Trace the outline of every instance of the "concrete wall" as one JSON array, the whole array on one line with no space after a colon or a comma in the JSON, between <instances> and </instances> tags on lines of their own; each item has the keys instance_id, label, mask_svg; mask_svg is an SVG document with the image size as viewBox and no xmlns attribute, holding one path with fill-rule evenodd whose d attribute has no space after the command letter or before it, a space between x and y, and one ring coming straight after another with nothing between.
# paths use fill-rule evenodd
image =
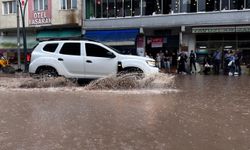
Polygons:
<instances>
[{"instance_id":1,"label":"concrete wall","mask_svg":"<svg viewBox=\"0 0 250 150\"><path fill-rule=\"evenodd\" d=\"M76 24L81 25L81 0L77 0L78 8L77 10L61 10L60 7L60 0L52 0L52 25L56 25L71 24Z\"/></svg>"}]
</instances>

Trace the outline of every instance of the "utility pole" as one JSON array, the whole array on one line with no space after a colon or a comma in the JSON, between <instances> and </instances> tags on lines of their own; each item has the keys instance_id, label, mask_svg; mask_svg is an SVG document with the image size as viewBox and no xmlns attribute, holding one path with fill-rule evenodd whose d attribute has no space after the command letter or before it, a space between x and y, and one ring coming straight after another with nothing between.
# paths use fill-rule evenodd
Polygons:
<instances>
[{"instance_id":1,"label":"utility pole","mask_svg":"<svg viewBox=\"0 0 250 150\"><path fill-rule=\"evenodd\" d=\"M25 64L24 72L28 72L28 68L27 61L26 56L27 58L27 46L26 35L25 20L25 16L26 8L28 0L22 0L22 2L19 0L18 0L21 13L22 23L22 28L23 42L24 58L24 66ZM23 6L23 10L22 8Z\"/></svg>"},{"instance_id":2,"label":"utility pole","mask_svg":"<svg viewBox=\"0 0 250 150\"><path fill-rule=\"evenodd\" d=\"M17 20L17 53L18 63L18 67L17 71L21 71L21 61L20 54L21 56L20 51L20 23L19 8L19 4L18 0L16 0L16 4L17 8L16 6Z\"/></svg>"}]
</instances>

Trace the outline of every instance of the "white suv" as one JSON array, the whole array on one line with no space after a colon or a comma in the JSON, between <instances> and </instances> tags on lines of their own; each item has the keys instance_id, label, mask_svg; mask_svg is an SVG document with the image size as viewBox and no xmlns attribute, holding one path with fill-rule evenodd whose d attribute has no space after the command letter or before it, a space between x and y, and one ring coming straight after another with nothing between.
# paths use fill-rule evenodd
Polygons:
<instances>
[{"instance_id":1,"label":"white suv","mask_svg":"<svg viewBox=\"0 0 250 150\"><path fill-rule=\"evenodd\" d=\"M146 74L159 72L158 68L155 67L155 60L150 58L128 55L124 55L120 53L115 49L107 46L101 43L92 41L84 40L64 40L62 41L49 41L41 42L37 45L32 53L31 58L31 62L29 66L29 72L32 74L45 74L51 76L56 76L60 75L64 76L68 78L81 78L90 79L103 77L112 74L116 74L121 71L127 71L131 72L134 71Z\"/></svg>"}]
</instances>

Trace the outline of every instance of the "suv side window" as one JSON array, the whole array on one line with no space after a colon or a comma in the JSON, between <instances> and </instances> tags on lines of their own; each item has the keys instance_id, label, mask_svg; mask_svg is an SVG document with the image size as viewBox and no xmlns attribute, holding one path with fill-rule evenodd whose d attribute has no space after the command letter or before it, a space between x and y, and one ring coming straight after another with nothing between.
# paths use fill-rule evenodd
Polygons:
<instances>
[{"instance_id":1,"label":"suv side window","mask_svg":"<svg viewBox=\"0 0 250 150\"><path fill-rule=\"evenodd\" d=\"M106 53L110 52L108 50L100 46L94 44L88 43L87 42L85 46L86 48L86 54L87 56L98 57L111 57Z\"/></svg>"},{"instance_id":2,"label":"suv side window","mask_svg":"<svg viewBox=\"0 0 250 150\"><path fill-rule=\"evenodd\" d=\"M58 47L58 43L52 43L50 44L46 44L43 48L44 51L49 52L53 52L51 53L55 52L56 48Z\"/></svg>"},{"instance_id":3,"label":"suv side window","mask_svg":"<svg viewBox=\"0 0 250 150\"><path fill-rule=\"evenodd\" d=\"M68 55L73 55L80 56L81 52L80 54L81 48L80 43L64 43L64 44L61 49L59 53L61 54Z\"/></svg>"}]
</instances>

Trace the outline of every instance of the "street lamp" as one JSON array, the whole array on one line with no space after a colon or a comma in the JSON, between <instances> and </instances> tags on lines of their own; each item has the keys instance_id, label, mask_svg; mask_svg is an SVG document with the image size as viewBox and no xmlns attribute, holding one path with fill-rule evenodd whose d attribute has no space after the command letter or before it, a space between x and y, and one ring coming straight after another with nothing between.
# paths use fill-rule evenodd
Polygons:
<instances>
[{"instance_id":1,"label":"street lamp","mask_svg":"<svg viewBox=\"0 0 250 150\"><path fill-rule=\"evenodd\" d=\"M24 72L28 72L28 67L26 58L27 56L26 57L27 53L27 45L26 36L25 21L25 14L28 0L16 0L19 2L17 2L20 9L22 21L22 29L23 41L24 57L24 66L25 64ZM19 16L18 18L18 23L19 23ZM20 25L18 24L17 28ZM19 13L18 11L17 13Z\"/></svg>"},{"instance_id":2,"label":"street lamp","mask_svg":"<svg viewBox=\"0 0 250 150\"><path fill-rule=\"evenodd\" d=\"M19 12L19 4L18 0L16 0L16 6L17 20L17 51L18 55L17 53L18 61L18 67L17 71L21 71L21 66L20 51L20 21L19 17L20 19Z\"/></svg>"}]
</instances>

